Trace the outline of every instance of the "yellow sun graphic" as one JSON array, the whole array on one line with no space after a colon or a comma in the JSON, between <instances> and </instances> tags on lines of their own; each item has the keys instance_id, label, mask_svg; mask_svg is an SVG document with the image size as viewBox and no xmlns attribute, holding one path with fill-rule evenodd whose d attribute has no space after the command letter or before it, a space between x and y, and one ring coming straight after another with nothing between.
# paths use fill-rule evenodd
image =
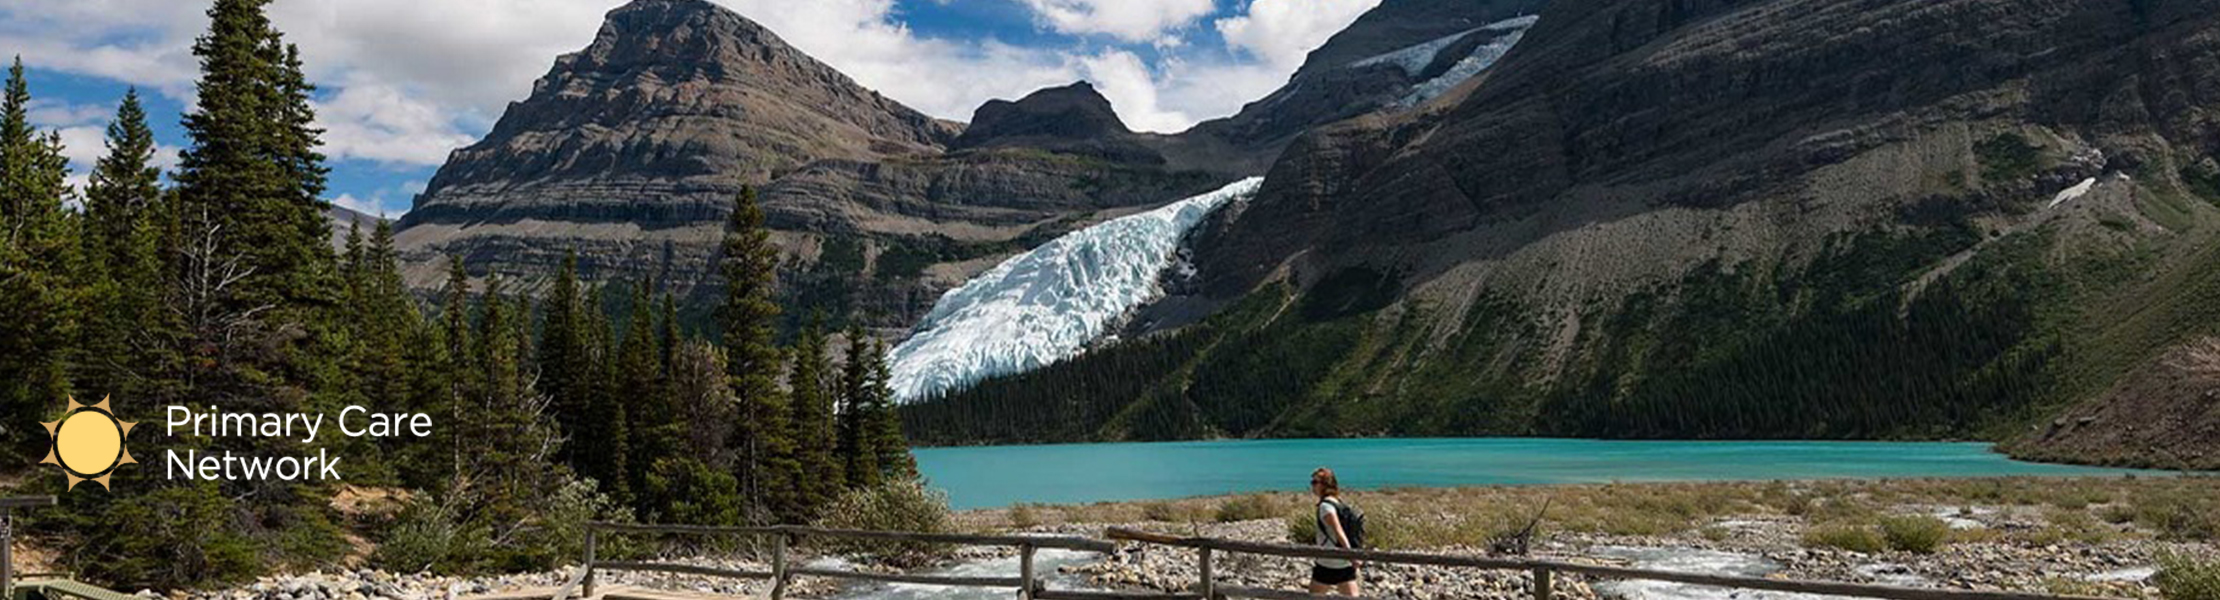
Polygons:
<instances>
[{"instance_id":1,"label":"yellow sun graphic","mask_svg":"<svg viewBox=\"0 0 2220 600\"><path fill-rule=\"evenodd\" d=\"M123 445L124 438L137 423L120 421L115 416L108 398L92 406L81 405L72 396L69 400L69 411L60 419L42 424L54 439L48 455L40 464L54 464L64 469L70 490L83 481L93 481L108 489L110 477L116 467L137 462Z\"/></svg>"}]
</instances>

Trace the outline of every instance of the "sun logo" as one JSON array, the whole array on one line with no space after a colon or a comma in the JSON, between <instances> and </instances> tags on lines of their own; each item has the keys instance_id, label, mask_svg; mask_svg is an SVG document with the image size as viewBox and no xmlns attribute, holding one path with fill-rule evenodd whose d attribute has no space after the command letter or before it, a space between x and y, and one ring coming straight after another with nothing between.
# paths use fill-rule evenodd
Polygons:
<instances>
[{"instance_id":1,"label":"sun logo","mask_svg":"<svg viewBox=\"0 0 2220 600\"><path fill-rule=\"evenodd\" d=\"M70 490L83 481L94 481L107 490L113 470L122 465L137 463L122 442L136 423L117 420L107 398L92 406L81 405L72 396L69 400L69 411L60 419L42 424L53 439L48 456L39 464L54 464L64 469Z\"/></svg>"}]
</instances>

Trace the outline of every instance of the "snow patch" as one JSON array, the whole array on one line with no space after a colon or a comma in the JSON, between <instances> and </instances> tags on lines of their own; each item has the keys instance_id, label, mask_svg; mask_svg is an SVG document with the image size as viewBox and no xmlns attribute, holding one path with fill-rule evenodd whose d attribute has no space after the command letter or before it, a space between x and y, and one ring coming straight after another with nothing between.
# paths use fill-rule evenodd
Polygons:
<instances>
[{"instance_id":1,"label":"snow patch","mask_svg":"<svg viewBox=\"0 0 2220 600\"><path fill-rule=\"evenodd\" d=\"M1462 59L1439 76L1414 86L1413 91L1397 102L1398 107L1411 107L1430 101L1492 66L1516 45L1535 21L1535 17L1523 17L1493 24L1484 29L1506 26L1510 32L1475 48L1472 54Z\"/></svg>"},{"instance_id":2,"label":"snow patch","mask_svg":"<svg viewBox=\"0 0 2220 600\"><path fill-rule=\"evenodd\" d=\"M1505 38L1511 38L1512 43L1538 20L1538 16L1523 16L1493 23L1350 63L1349 67L1356 68L1382 64L1393 64L1401 68L1407 76L1416 77L1435 61L1442 50L1464 38L1475 33L1511 31ZM1471 70L1475 74L1486 65ZM1452 82L1441 89L1454 86L1456 82ZM1486 61L1491 64L1494 59L1490 58ZM1483 46L1491 46L1503 40ZM1475 57L1481 53L1476 50Z\"/></svg>"},{"instance_id":3,"label":"snow patch","mask_svg":"<svg viewBox=\"0 0 2220 600\"><path fill-rule=\"evenodd\" d=\"M890 353L891 387L903 402L952 389L992 376L1024 372L1073 356L1105 333L1117 319L1161 294L1159 283L1186 234L1210 213L1234 198L1253 194L1263 179L1251 178L1150 211L1117 219L1062 236L1031 251L1012 258L944 295L908 338Z\"/></svg>"},{"instance_id":4,"label":"snow patch","mask_svg":"<svg viewBox=\"0 0 2220 600\"><path fill-rule=\"evenodd\" d=\"M2046 208L2054 208L2068 201L2076 199L2088 193L2097 182L2096 178L2092 177L2084 180L2077 184L2057 193Z\"/></svg>"}]
</instances>

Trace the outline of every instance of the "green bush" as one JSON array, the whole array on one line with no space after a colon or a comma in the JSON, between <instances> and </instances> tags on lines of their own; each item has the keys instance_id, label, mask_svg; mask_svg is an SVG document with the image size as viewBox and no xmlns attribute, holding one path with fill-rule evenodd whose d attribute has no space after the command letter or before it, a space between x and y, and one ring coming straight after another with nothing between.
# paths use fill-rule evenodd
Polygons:
<instances>
[{"instance_id":1,"label":"green bush","mask_svg":"<svg viewBox=\"0 0 2220 600\"><path fill-rule=\"evenodd\" d=\"M1945 521L1931 516L1919 515L1915 516L1893 516L1882 519L1880 523L1887 544L1892 549L1922 554L1933 554L1950 539L1951 528Z\"/></svg>"},{"instance_id":2,"label":"green bush","mask_svg":"<svg viewBox=\"0 0 2220 600\"><path fill-rule=\"evenodd\" d=\"M472 574L486 572L518 572L544 570L582 555L585 526L595 520L631 522L631 513L600 492L592 480L569 481L553 493L532 499L530 522L492 522L486 519L465 519L456 498L436 499L421 495L403 507L371 561L381 569L409 573ZM622 556L630 551L622 539L611 539L596 549L604 556Z\"/></svg>"},{"instance_id":3,"label":"green bush","mask_svg":"<svg viewBox=\"0 0 2220 600\"><path fill-rule=\"evenodd\" d=\"M1037 509L1031 504L1021 503L1012 507L1007 513L1007 519L1011 527L1017 529L1030 529L1041 524Z\"/></svg>"},{"instance_id":4,"label":"green bush","mask_svg":"<svg viewBox=\"0 0 2220 600\"><path fill-rule=\"evenodd\" d=\"M1181 523L1199 520L1195 512L1172 502L1150 502L1142 505L1143 516L1150 521Z\"/></svg>"},{"instance_id":5,"label":"green bush","mask_svg":"<svg viewBox=\"0 0 2220 600\"><path fill-rule=\"evenodd\" d=\"M1289 542L1297 544L1315 544L1318 532L1317 514L1309 510L1297 510L1285 517Z\"/></svg>"},{"instance_id":6,"label":"green bush","mask_svg":"<svg viewBox=\"0 0 2220 600\"><path fill-rule=\"evenodd\" d=\"M1264 519L1270 519L1280 511L1269 495L1259 494L1250 494L1229 499L1218 507L1215 517L1216 521L1223 523Z\"/></svg>"},{"instance_id":7,"label":"green bush","mask_svg":"<svg viewBox=\"0 0 2220 600\"><path fill-rule=\"evenodd\" d=\"M1826 524L1813 527L1807 530L1803 538L1805 546L1814 547L1829 547L1863 553L1878 553L1887 549L1887 542L1870 527L1846 524Z\"/></svg>"},{"instance_id":8,"label":"green bush","mask_svg":"<svg viewBox=\"0 0 2220 600\"><path fill-rule=\"evenodd\" d=\"M2161 494L2154 494L2135 502L2134 521L2139 525L2155 532L2163 539L2192 541L2220 539L2220 498L2180 491Z\"/></svg>"},{"instance_id":9,"label":"green bush","mask_svg":"<svg viewBox=\"0 0 2220 600\"><path fill-rule=\"evenodd\" d=\"M2153 579L2165 600L2220 600L2220 562L2203 561L2181 554L2166 554L2159 557L2160 571Z\"/></svg>"},{"instance_id":10,"label":"green bush","mask_svg":"<svg viewBox=\"0 0 2220 600\"><path fill-rule=\"evenodd\" d=\"M825 516L815 523L821 527L839 529L859 529L935 533L953 531L953 522L945 493L924 486L920 480L891 482L847 492L824 511ZM948 554L950 549L944 545L914 542L871 540L841 540L832 542L828 548L837 552L865 555L899 566L913 566L927 564Z\"/></svg>"},{"instance_id":11,"label":"green bush","mask_svg":"<svg viewBox=\"0 0 2220 600\"><path fill-rule=\"evenodd\" d=\"M2006 132L1976 144L1975 149L1982 166L1983 179L1993 183L1999 183L2024 178L2037 170L2041 156L2040 148L2031 144L2025 136L2017 132Z\"/></svg>"}]
</instances>

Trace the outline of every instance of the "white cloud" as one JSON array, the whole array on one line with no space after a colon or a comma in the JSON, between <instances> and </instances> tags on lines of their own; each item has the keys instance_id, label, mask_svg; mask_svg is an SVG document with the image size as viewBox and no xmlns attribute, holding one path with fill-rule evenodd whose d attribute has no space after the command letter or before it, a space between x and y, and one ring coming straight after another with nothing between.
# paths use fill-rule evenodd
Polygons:
<instances>
[{"instance_id":1,"label":"white cloud","mask_svg":"<svg viewBox=\"0 0 2220 600\"><path fill-rule=\"evenodd\" d=\"M1346 28L1363 14L1379 4L1380 0L1252 0L1247 13L1217 20L1214 25L1229 46L1241 50L1275 68L1292 72L1301 65L1309 52L1324 44L1330 37Z\"/></svg>"},{"instance_id":2,"label":"white cloud","mask_svg":"<svg viewBox=\"0 0 2220 600\"><path fill-rule=\"evenodd\" d=\"M1024 4L1033 10L1044 24L1056 31L1071 34L1104 34L1129 42L1152 42L1213 13L1216 9L1213 0L1023 0Z\"/></svg>"},{"instance_id":3,"label":"white cloud","mask_svg":"<svg viewBox=\"0 0 2220 600\"><path fill-rule=\"evenodd\" d=\"M324 128L324 151L330 155L407 165L435 165L444 162L451 150L474 142L477 137L458 130L452 117L440 107L379 82L371 81L342 84L330 99L315 106L319 122Z\"/></svg>"},{"instance_id":4,"label":"white cloud","mask_svg":"<svg viewBox=\"0 0 2220 600\"><path fill-rule=\"evenodd\" d=\"M333 205L365 215L378 216L384 211L381 206L382 199L366 201L351 194L343 194L329 200Z\"/></svg>"}]
</instances>

